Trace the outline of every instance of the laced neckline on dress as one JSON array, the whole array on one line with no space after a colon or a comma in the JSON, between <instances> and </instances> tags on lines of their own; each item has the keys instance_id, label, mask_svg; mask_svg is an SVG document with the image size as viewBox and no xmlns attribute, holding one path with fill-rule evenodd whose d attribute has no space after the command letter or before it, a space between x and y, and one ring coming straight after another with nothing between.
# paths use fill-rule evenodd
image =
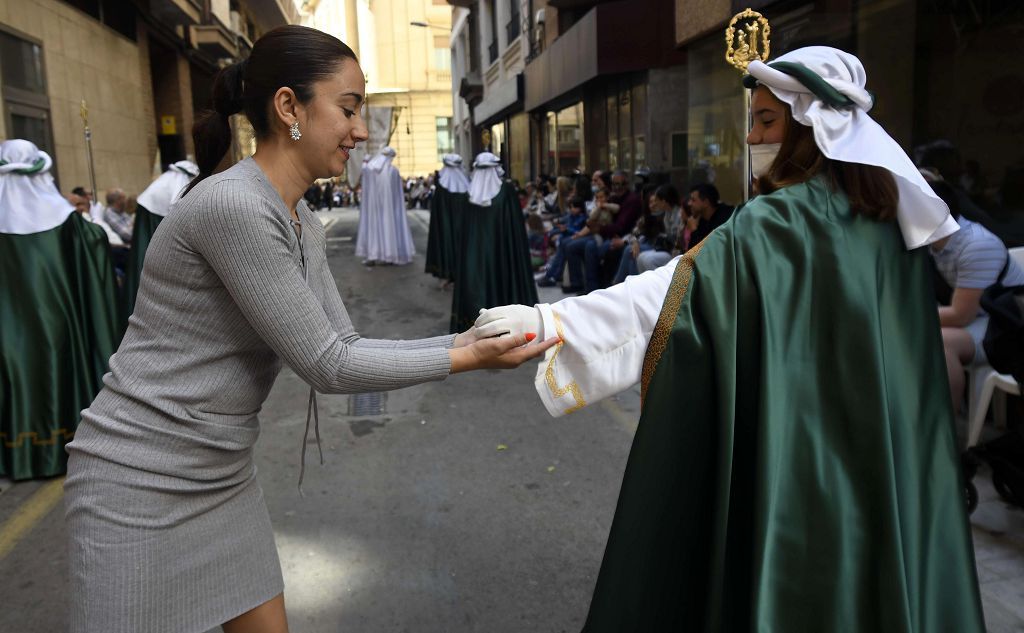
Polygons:
<instances>
[{"instance_id":1,"label":"laced neckline on dress","mask_svg":"<svg viewBox=\"0 0 1024 633\"><path fill-rule=\"evenodd\" d=\"M319 427L318 405L314 388L310 386L307 408L307 414L300 455L300 473L298 483L299 494L304 498L304 493L301 487L304 477L307 443L311 417L314 422L314 431L321 465L324 464ZM289 223L295 232L299 247L300 261L303 273L303 281L308 284L308 272L304 250L304 233L301 220L289 219Z\"/></svg>"}]
</instances>

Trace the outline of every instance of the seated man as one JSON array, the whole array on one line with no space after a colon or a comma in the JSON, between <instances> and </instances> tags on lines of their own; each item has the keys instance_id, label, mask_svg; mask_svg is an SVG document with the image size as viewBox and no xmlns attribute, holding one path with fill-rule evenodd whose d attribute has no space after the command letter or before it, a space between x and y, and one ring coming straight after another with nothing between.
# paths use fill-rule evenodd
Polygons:
<instances>
[{"instance_id":1,"label":"seated man","mask_svg":"<svg viewBox=\"0 0 1024 633\"><path fill-rule=\"evenodd\" d=\"M961 227L956 233L932 244L929 249L941 277L952 289L951 305L938 307L944 349L954 411L960 411L965 389L964 368L981 365L987 362L982 342L987 328L989 317L980 307L981 296L985 289L1000 280L1007 286L1024 285L1024 271L1010 255L1002 241L981 225L962 217L955 192L945 181L930 182L933 189L948 205L951 213Z\"/></svg>"},{"instance_id":2,"label":"seated man","mask_svg":"<svg viewBox=\"0 0 1024 633\"><path fill-rule=\"evenodd\" d=\"M734 208L721 202L717 188L708 182L691 186L689 200L691 213L700 218L697 228L692 232L689 242L689 248L696 246L716 228L726 222L732 214Z\"/></svg>"}]
</instances>

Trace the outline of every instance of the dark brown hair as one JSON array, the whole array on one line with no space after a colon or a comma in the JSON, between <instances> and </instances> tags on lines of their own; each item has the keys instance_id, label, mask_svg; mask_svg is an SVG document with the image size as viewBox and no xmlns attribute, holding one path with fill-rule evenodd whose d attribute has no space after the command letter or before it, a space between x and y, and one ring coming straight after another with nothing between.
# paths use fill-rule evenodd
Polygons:
<instances>
[{"instance_id":1,"label":"dark brown hair","mask_svg":"<svg viewBox=\"0 0 1024 633\"><path fill-rule=\"evenodd\" d=\"M784 104L786 112L786 127L779 152L766 174L757 179L757 186L760 193L766 194L787 186L804 182L821 173L832 188L843 191L848 199L852 212L879 221L890 221L895 219L898 202L898 189L892 174L887 170L877 166L831 160L824 156L816 144L812 127L800 124L793 118L789 104Z\"/></svg>"},{"instance_id":2,"label":"dark brown hair","mask_svg":"<svg viewBox=\"0 0 1024 633\"><path fill-rule=\"evenodd\" d=\"M243 112L252 125L257 139L266 138L271 131L270 105L273 97L281 87L291 87L300 103L308 103L314 95L313 84L337 72L339 63L346 59L357 61L355 53L337 38L316 29L295 25L286 25L270 30L254 44L250 57L221 69L213 80L212 92L213 110L204 112L192 127L199 174L189 185L185 193L213 172L231 146L230 115Z\"/></svg>"}]
</instances>

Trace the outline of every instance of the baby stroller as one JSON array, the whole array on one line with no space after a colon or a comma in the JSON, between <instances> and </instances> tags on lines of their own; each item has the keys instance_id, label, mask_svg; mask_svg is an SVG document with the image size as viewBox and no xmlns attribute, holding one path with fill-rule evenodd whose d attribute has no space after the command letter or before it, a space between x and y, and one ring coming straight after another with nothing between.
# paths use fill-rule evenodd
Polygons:
<instances>
[{"instance_id":1,"label":"baby stroller","mask_svg":"<svg viewBox=\"0 0 1024 633\"><path fill-rule=\"evenodd\" d=\"M962 456L962 463L965 479L965 493L969 514L974 511L978 503L978 492L972 480L981 464L986 462L992 471L992 482L995 489L1004 500L1018 507L1024 508L1024 424L1020 424L1003 435L983 444L969 448Z\"/></svg>"}]
</instances>

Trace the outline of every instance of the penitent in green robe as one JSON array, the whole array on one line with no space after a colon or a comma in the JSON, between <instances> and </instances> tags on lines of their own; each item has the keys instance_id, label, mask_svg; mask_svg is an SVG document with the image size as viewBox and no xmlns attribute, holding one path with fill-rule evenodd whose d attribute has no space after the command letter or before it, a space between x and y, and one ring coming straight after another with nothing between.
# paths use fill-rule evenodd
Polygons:
<instances>
[{"instance_id":1,"label":"penitent in green robe","mask_svg":"<svg viewBox=\"0 0 1024 633\"><path fill-rule=\"evenodd\" d=\"M139 204L135 214L131 246L128 262L125 272L124 281L121 291L121 324L119 329L123 332L126 328L128 319L133 312L141 278L145 254L156 230L164 217L151 212Z\"/></svg>"},{"instance_id":2,"label":"penitent in green robe","mask_svg":"<svg viewBox=\"0 0 1024 633\"><path fill-rule=\"evenodd\" d=\"M105 231L73 212L63 224L49 230L28 234L0 234L0 475L16 480L64 474L67 458L64 447L73 437L83 409L87 408L100 390L109 359L118 344L115 274Z\"/></svg>"},{"instance_id":3,"label":"penitent in green robe","mask_svg":"<svg viewBox=\"0 0 1024 633\"><path fill-rule=\"evenodd\" d=\"M523 213L514 190L506 181L487 208L466 202L462 212L462 227L458 229L459 241L456 246L455 280L450 331L454 333L462 332L474 324L480 309L512 304L535 305L538 301Z\"/></svg>"},{"instance_id":4,"label":"penitent in green robe","mask_svg":"<svg viewBox=\"0 0 1024 633\"><path fill-rule=\"evenodd\" d=\"M454 193L437 184L430 203L430 219L426 257L425 272L441 279L454 281L455 258L459 241L459 230L461 226L461 215L468 204L468 193Z\"/></svg>"},{"instance_id":5,"label":"penitent in green robe","mask_svg":"<svg viewBox=\"0 0 1024 633\"><path fill-rule=\"evenodd\" d=\"M846 199L817 179L754 199L680 261L644 361L644 409L630 454L611 531L584 632L933 633L983 633L984 629L938 321L924 249L906 251L897 225L853 216Z\"/></svg>"}]
</instances>

